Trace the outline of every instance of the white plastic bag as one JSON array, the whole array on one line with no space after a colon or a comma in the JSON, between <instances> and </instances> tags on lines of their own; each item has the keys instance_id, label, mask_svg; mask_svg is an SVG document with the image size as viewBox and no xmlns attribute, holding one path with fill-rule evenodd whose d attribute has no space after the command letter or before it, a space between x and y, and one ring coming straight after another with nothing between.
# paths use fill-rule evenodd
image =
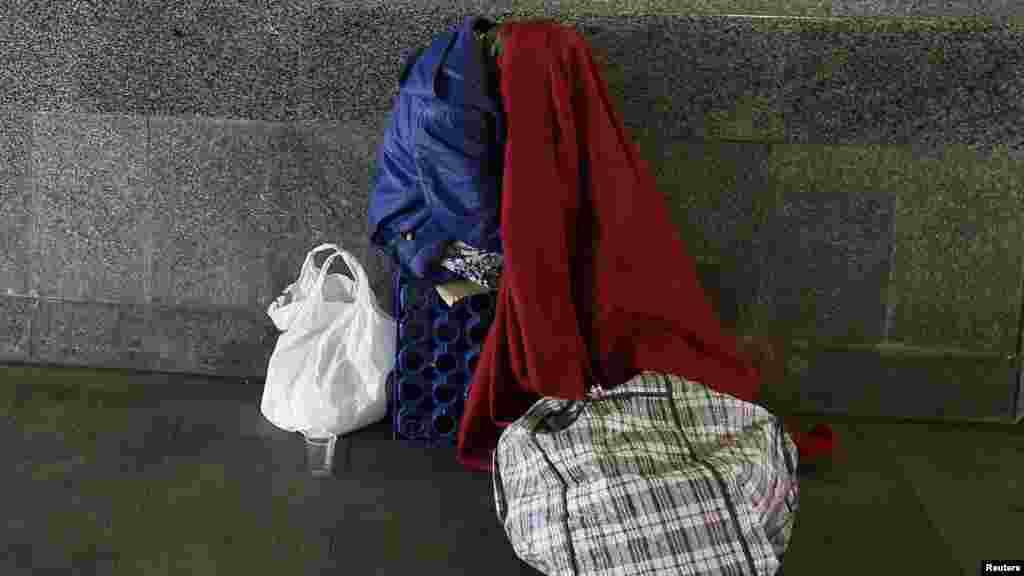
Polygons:
<instances>
[{"instance_id":1,"label":"white plastic bag","mask_svg":"<svg viewBox=\"0 0 1024 576\"><path fill-rule=\"evenodd\" d=\"M268 308L268 314L282 332L270 359L260 410L267 420L282 429L320 438L348 433L383 419L387 411L387 378L394 365L396 322L379 308L364 269L352 255L333 244L325 244L313 249L308 255L297 280L286 288L283 295ZM340 255L355 277L354 281L341 274L327 274L331 265ZM319 269L313 265L314 255L325 250L334 250Z\"/></svg>"}]
</instances>

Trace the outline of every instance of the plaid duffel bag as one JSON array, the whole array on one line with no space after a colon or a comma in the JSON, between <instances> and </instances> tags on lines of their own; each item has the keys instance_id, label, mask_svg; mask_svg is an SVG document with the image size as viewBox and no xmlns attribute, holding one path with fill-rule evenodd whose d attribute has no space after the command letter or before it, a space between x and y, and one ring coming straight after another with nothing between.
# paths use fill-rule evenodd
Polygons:
<instances>
[{"instance_id":1,"label":"plaid duffel bag","mask_svg":"<svg viewBox=\"0 0 1024 576\"><path fill-rule=\"evenodd\" d=\"M735 575L775 575L782 555L787 548L798 507L797 449L779 419L761 407L713 391L703 385L674 376L646 372L596 398L578 401L544 398L533 405L529 411L503 432L494 454L493 481L498 515L518 557L548 576Z\"/></svg>"}]
</instances>

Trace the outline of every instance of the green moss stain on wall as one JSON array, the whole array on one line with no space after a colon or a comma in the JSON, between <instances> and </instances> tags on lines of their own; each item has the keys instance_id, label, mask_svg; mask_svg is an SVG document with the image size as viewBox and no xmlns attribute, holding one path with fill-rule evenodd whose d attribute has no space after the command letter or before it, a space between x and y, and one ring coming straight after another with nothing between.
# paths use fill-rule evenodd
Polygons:
<instances>
[{"instance_id":1,"label":"green moss stain on wall","mask_svg":"<svg viewBox=\"0 0 1024 576\"><path fill-rule=\"evenodd\" d=\"M783 193L845 190L852 194L896 192L893 268L885 299L892 312L890 340L918 346L1013 351L1020 305L1021 264L1024 253L1021 222L1021 185L1024 181L1021 167L998 150L989 158L977 152L955 147L947 149L940 158L917 157L908 147L791 145L772 145L768 168L771 190L765 191L769 213L779 208ZM773 327L809 337L813 333L814 307L809 302L798 326ZM759 331L771 331L766 310L759 310L752 321Z\"/></svg>"},{"instance_id":2,"label":"green moss stain on wall","mask_svg":"<svg viewBox=\"0 0 1024 576\"><path fill-rule=\"evenodd\" d=\"M954 146L926 156L906 146L843 146L772 144L764 167L766 188L748 192L757 196L750 220L736 228L735 235L753 234L780 212L784 195L846 192L850 194L893 194L895 198L891 271L882 296L890 314L886 341L864 343L862 327L846 326L849 338L824 342L815 332L820 309L812 292L805 289L798 319L785 325L776 320L770 302L740 310L739 333L769 335L806 342L788 357L787 384L771 391L772 403L787 411L821 411L825 402L819 382L829 370L854 370L857 358L873 358L873 373L835 385L853 387L835 409L854 414L995 420L1009 413L1009 379L1016 361L1024 258L1024 224L1024 167L1003 147L987 153ZM749 168L724 151L728 145L714 142L658 144L657 134L648 134L640 148L653 152L660 148L655 164L660 188L668 197L673 217L697 259L715 261L726 247L706 236L699 225L693 225L692 213L713 213L717 202L739 184L735 175ZM881 376L889 367L924 386L919 394L937 394L914 415L910 407L884 404L912 392L888 389L901 384ZM961 384L975 382L970 391Z\"/></svg>"},{"instance_id":3,"label":"green moss stain on wall","mask_svg":"<svg viewBox=\"0 0 1024 576\"><path fill-rule=\"evenodd\" d=\"M691 14L735 14L769 16L825 17L831 14L831 3L820 0L794 0L775 2L766 2L758 0L650 0L650 11L655 14L668 15Z\"/></svg>"},{"instance_id":4,"label":"green moss stain on wall","mask_svg":"<svg viewBox=\"0 0 1024 576\"><path fill-rule=\"evenodd\" d=\"M906 153L902 148L889 146L835 146L792 144L776 144L772 146L769 164L769 173L777 199L783 190L815 192L822 190L847 190L851 193L886 192L899 189L907 178Z\"/></svg>"},{"instance_id":5,"label":"green moss stain on wall","mask_svg":"<svg viewBox=\"0 0 1024 576\"><path fill-rule=\"evenodd\" d=\"M578 18L589 17L615 17L648 15L649 11L648 0L561 0L554 2L547 0L516 0L506 4L506 8L500 11L492 7L486 12L490 14L501 14L504 20L530 20L540 18L550 18L565 23L571 22Z\"/></svg>"},{"instance_id":6,"label":"green moss stain on wall","mask_svg":"<svg viewBox=\"0 0 1024 576\"><path fill-rule=\"evenodd\" d=\"M899 188L906 173L904 156L899 149L881 146L836 146L789 144L775 144L770 146L766 167L766 187L760 194L764 197L756 203L759 222L768 223L782 214L784 197L802 194L834 193L838 191L848 191L852 194L884 194ZM746 312L749 316L745 324L750 333L797 338L816 339L821 310L818 299L811 287L800 288L800 304L798 313L784 322L776 318L771 302L753 306ZM845 327L846 342L861 342L867 338L866 334L874 331L865 325L852 324ZM781 234L800 234L799 230L782 230ZM764 238L766 250L771 250L770 238ZM864 323L877 322L877 319L864 318ZM812 258L826 258L828 255L814 254Z\"/></svg>"},{"instance_id":7,"label":"green moss stain on wall","mask_svg":"<svg viewBox=\"0 0 1024 576\"><path fill-rule=\"evenodd\" d=\"M771 99L761 95L747 94L738 98L729 108L710 111L705 116L703 125L699 129L700 136L709 139L752 141L779 141L785 137L785 127L783 117Z\"/></svg>"},{"instance_id":8,"label":"green moss stain on wall","mask_svg":"<svg viewBox=\"0 0 1024 576\"><path fill-rule=\"evenodd\" d=\"M960 147L948 147L939 158L907 158L908 176L900 191L895 229L896 239L895 260L889 294L893 310L890 340L920 346L1013 352L1016 344L1021 298L1020 290L1024 247L1021 223L1021 186L1024 181L1024 171L999 150L990 159Z\"/></svg>"},{"instance_id":9,"label":"green moss stain on wall","mask_svg":"<svg viewBox=\"0 0 1024 576\"><path fill-rule=\"evenodd\" d=\"M841 79L850 77L850 72L847 68L850 55L848 47L837 47L830 50L829 54L824 58L824 62L815 73L815 81L824 82L837 78Z\"/></svg>"},{"instance_id":10,"label":"green moss stain on wall","mask_svg":"<svg viewBox=\"0 0 1024 576\"><path fill-rule=\"evenodd\" d=\"M726 194L734 194L738 186L738 175L745 171L761 169L749 163L750 156L739 151L737 144L706 142L675 142L659 145L655 137L641 141L641 154L654 156L652 165L660 191L666 195L673 221L678 225L692 255L701 260L728 264L728 248L720 240L707 236L699 224L701 215L712 216L721 212L723 199ZM767 199L755 189L743 192L753 194L754 208L747 218L730 222L731 232L736 239L752 239L758 224L763 223L767 211L761 204Z\"/></svg>"}]
</instances>

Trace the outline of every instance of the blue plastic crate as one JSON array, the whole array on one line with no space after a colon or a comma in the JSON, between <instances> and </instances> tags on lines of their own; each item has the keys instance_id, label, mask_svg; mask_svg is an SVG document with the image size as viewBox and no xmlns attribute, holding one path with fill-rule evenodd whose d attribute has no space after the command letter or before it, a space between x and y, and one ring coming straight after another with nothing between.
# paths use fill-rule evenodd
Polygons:
<instances>
[{"instance_id":1,"label":"blue plastic crate","mask_svg":"<svg viewBox=\"0 0 1024 576\"><path fill-rule=\"evenodd\" d=\"M481 294L461 300L450 308L440 298L431 284L404 275L400 272L395 275L394 306L398 327L397 357L391 380L393 429L395 438L413 441L432 446L455 445L459 423L472 381L472 374L493 319L496 293Z\"/></svg>"}]
</instances>

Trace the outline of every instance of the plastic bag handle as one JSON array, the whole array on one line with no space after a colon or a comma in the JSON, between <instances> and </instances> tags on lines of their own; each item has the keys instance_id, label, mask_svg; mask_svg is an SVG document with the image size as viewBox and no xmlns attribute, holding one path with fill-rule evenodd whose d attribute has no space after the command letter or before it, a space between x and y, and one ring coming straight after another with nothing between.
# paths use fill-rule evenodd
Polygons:
<instances>
[{"instance_id":1,"label":"plastic bag handle","mask_svg":"<svg viewBox=\"0 0 1024 576\"><path fill-rule=\"evenodd\" d=\"M322 291L326 273L334 259L341 251L336 244L323 244L310 251L300 273L300 281L310 272L310 268L315 254L328 249L334 249L336 252L326 259L324 264L311 288L310 293L306 294L301 304L299 315L304 317L314 302L322 302Z\"/></svg>"},{"instance_id":2,"label":"plastic bag handle","mask_svg":"<svg viewBox=\"0 0 1024 576\"><path fill-rule=\"evenodd\" d=\"M336 252L325 260L313 289L316 295L310 295L309 298L317 297L322 303L323 293L323 286L329 269L335 258L340 255L352 273L356 286L355 302L366 309L371 309L378 313L381 313L372 300L368 277L363 267L355 257L348 252L335 246Z\"/></svg>"},{"instance_id":3,"label":"plastic bag handle","mask_svg":"<svg viewBox=\"0 0 1024 576\"><path fill-rule=\"evenodd\" d=\"M307 255L300 269L299 275L297 279L284 290L286 291L291 290L293 287L302 285L304 280L308 278L312 270L315 255L329 249L339 250L338 245L331 243L325 243L312 249Z\"/></svg>"},{"instance_id":4,"label":"plastic bag handle","mask_svg":"<svg viewBox=\"0 0 1024 576\"><path fill-rule=\"evenodd\" d=\"M506 493L505 495L503 480L500 472L500 468L498 456L498 450L496 447L492 454L492 478L496 499L496 506L498 515L503 525L507 518L508 508Z\"/></svg>"},{"instance_id":5,"label":"plastic bag handle","mask_svg":"<svg viewBox=\"0 0 1024 576\"><path fill-rule=\"evenodd\" d=\"M330 268L334 261L338 256L342 256L347 265L348 262L343 251L335 247L335 252L328 257L324 262L320 270L316 281L313 288L315 295L311 294L309 298L319 298L322 302L323 294L323 286Z\"/></svg>"},{"instance_id":6,"label":"plastic bag handle","mask_svg":"<svg viewBox=\"0 0 1024 576\"><path fill-rule=\"evenodd\" d=\"M341 255L355 278L357 291L356 300L367 307L371 307L370 290L368 277L365 270L355 257L346 251L341 250Z\"/></svg>"},{"instance_id":7,"label":"plastic bag handle","mask_svg":"<svg viewBox=\"0 0 1024 576\"><path fill-rule=\"evenodd\" d=\"M337 244L331 243L324 243L314 248L308 253L306 258L300 271L300 278L302 277L312 268L315 255L321 252L331 249L336 251L340 250Z\"/></svg>"},{"instance_id":8,"label":"plastic bag handle","mask_svg":"<svg viewBox=\"0 0 1024 576\"><path fill-rule=\"evenodd\" d=\"M373 304L370 298L370 292L368 278L363 267L356 258L347 251L340 248L334 244L324 244L313 251L329 248L333 248L337 251L329 257L323 264L316 282L313 289L322 297L322 287L329 269L335 258L340 255L352 273L357 288L356 301L369 306Z\"/></svg>"}]
</instances>

